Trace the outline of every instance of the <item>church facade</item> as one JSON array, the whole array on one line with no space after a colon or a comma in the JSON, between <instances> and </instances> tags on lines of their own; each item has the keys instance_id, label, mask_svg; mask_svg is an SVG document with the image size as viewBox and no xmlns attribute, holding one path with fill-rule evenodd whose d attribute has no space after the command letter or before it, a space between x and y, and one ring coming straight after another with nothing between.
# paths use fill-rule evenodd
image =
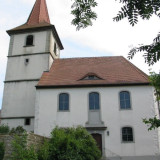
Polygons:
<instances>
[{"instance_id":1,"label":"church facade","mask_svg":"<svg viewBox=\"0 0 160 160\"><path fill-rule=\"evenodd\" d=\"M107 57L73 58L68 58L64 59L60 58L60 50L64 49L54 25L50 24L48 12L45 0L36 0L35 4L26 23L22 25L7 31L10 37L10 41L7 66L4 89L1 118L2 124L7 124L11 127L22 126L28 131L32 131L37 134L49 137L52 130L55 126L64 127L82 126L86 128L91 135L95 138L98 146L102 152L103 157L113 160L156 160L160 158L160 130L154 130L149 132L146 125L142 121L142 119L156 116L159 117L158 105L155 100L154 93L154 88L149 84L148 76L128 61L123 56Z\"/></svg>"}]
</instances>

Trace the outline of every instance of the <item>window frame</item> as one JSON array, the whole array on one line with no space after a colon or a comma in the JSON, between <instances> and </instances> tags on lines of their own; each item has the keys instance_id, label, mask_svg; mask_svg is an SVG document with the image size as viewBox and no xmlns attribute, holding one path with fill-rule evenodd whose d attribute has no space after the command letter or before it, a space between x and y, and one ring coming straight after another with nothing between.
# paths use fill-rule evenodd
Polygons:
<instances>
[{"instance_id":1,"label":"window frame","mask_svg":"<svg viewBox=\"0 0 160 160\"><path fill-rule=\"evenodd\" d=\"M124 143L135 143L135 141L134 136L135 138L134 134L134 130L132 126L123 126L121 129L121 142ZM126 128L131 128L132 130L132 141L127 141L129 140L125 141L123 139L123 129ZM128 133L127 136L129 135Z\"/></svg>"},{"instance_id":2,"label":"window frame","mask_svg":"<svg viewBox=\"0 0 160 160\"><path fill-rule=\"evenodd\" d=\"M94 111L92 112L96 111L99 111L101 107L100 106L100 93L98 92L90 92L88 96L88 104L89 108L88 106L89 111ZM90 109L90 95L94 93L97 94L98 94L99 103L97 104L99 104L99 108L97 109L96 110L94 106L94 109Z\"/></svg>"},{"instance_id":3,"label":"window frame","mask_svg":"<svg viewBox=\"0 0 160 160\"><path fill-rule=\"evenodd\" d=\"M126 90L123 90L119 92L119 109L122 110L132 110L132 106L131 103L132 105L131 100L131 93L130 92ZM121 100L120 95L122 92L126 92L130 94L129 95L130 107L128 108L121 108Z\"/></svg>"},{"instance_id":4,"label":"window frame","mask_svg":"<svg viewBox=\"0 0 160 160\"><path fill-rule=\"evenodd\" d=\"M26 36L25 42L25 46L23 47L30 47L34 46L34 35L32 34L30 34ZM32 36L33 40L32 38L32 44L27 44L27 41L29 36Z\"/></svg>"},{"instance_id":5,"label":"window frame","mask_svg":"<svg viewBox=\"0 0 160 160\"><path fill-rule=\"evenodd\" d=\"M31 124L31 118L25 118L24 121L24 125L26 126L30 126Z\"/></svg>"},{"instance_id":6,"label":"window frame","mask_svg":"<svg viewBox=\"0 0 160 160\"><path fill-rule=\"evenodd\" d=\"M63 92L61 93L59 93L58 98L58 111L61 112L69 112L70 110L70 97L69 93ZM64 94L68 95L68 109L66 111L65 109L61 110L60 107L60 95L61 95Z\"/></svg>"}]
</instances>

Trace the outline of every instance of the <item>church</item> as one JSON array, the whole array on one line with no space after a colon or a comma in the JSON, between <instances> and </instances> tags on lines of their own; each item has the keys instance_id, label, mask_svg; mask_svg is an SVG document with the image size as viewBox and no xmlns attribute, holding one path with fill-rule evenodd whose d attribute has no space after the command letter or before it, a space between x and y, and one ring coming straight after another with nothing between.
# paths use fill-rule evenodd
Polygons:
<instances>
[{"instance_id":1,"label":"church","mask_svg":"<svg viewBox=\"0 0 160 160\"><path fill-rule=\"evenodd\" d=\"M10 37L6 75L4 83L4 89L1 116L1 124L7 124L11 127L23 126L27 131L31 131L39 135L49 137L52 130L55 126L64 127L75 127L81 125L95 138L104 158L111 160L156 160L160 159L160 130L156 129L149 132L146 125L142 121L143 118L147 118L159 116L158 106L154 94L154 88L151 86L147 75L123 57L122 56L104 57L72 58L60 58L60 51L64 49L62 43L54 25L50 23L46 0L36 0L28 19L24 24L9 30L7 32Z\"/></svg>"}]
</instances>

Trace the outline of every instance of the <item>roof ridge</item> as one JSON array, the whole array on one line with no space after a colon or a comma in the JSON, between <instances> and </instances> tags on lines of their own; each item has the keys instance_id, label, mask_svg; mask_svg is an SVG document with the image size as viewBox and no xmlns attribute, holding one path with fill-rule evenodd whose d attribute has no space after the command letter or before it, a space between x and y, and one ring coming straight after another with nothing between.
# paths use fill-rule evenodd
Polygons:
<instances>
[{"instance_id":1,"label":"roof ridge","mask_svg":"<svg viewBox=\"0 0 160 160\"><path fill-rule=\"evenodd\" d=\"M145 77L147 76L148 78L148 75L141 70L132 63L125 58L123 57L126 62L130 64L132 68L133 68L139 73L147 80L149 79Z\"/></svg>"}]
</instances>

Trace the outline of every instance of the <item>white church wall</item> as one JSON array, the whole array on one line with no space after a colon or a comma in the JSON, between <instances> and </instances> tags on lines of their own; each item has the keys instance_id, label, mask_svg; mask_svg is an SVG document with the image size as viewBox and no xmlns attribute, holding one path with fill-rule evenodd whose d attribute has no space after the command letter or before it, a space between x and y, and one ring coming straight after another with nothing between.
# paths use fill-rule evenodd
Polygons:
<instances>
[{"instance_id":1,"label":"white church wall","mask_svg":"<svg viewBox=\"0 0 160 160\"><path fill-rule=\"evenodd\" d=\"M55 39L54 38L52 31L50 34L50 52L53 56L55 58L59 58L60 56L60 50L58 45ZM56 42L56 53L54 53L54 45Z\"/></svg>"},{"instance_id":2,"label":"white church wall","mask_svg":"<svg viewBox=\"0 0 160 160\"><path fill-rule=\"evenodd\" d=\"M12 49L12 55L30 54L33 53L44 53L46 49L44 44L46 44L47 32L48 31L41 31L39 32L32 32L20 34L16 34L16 36L14 36L14 39ZM26 48L26 38L28 35L32 35L34 36L33 41L33 46L27 46Z\"/></svg>"},{"instance_id":3,"label":"white church wall","mask_svg":"<svg viewBox=\"0 0 160 160\"><path fill-rule=\"evenodd\" d=\"M155 109L155 115L157 119L160 119L160 112L157 99L155 94L155 90L153 88L153 94L154 100L153 98ZM160 149L160 127L157 129L158 131L158 143ZM157 138L157 137L155 137L155 141ZM151 118L153 118L152 116Z\"/></svg>"},{"instance_id":4,"label":"white church wall","mask_svg":"<svg viewBox=\"0 0 160 160\"><path fill-rule=\"evenodd\" d=\"M106 154L106 156L112 156L110 157L119 156L137 156L152 155L154 156L160 153L158 143L158 134L157 130L155 130L148 132L147 127L142 121L143 118L153 117L155 113L154 109L154 105L152 87L148 86L134 86L132 87L121 87L81 88L51 89L38 89L36 98L35 127L35 133L40 135L49 136L52 129L57 125L61 127L68 127L80 125L84 126L88 120L88 96L90 92L98 92L100 95L101 117L107 129L105 132L105 146L103 146ZM131 110L121 110L119 102L119 91L129 91L131 96ZM69 93L69 111L67 112L58 111L58 98L59 94L64 92L65 93ZM122 142L121 133L121 128L128 126L133 128L134 141L131 143L126 143ZM107 130L110 133L107 136Z\"/></svg>"},{"instance_id":5,"label":"white church wall","mask_svg":"<svg viewBox=\"0 0 160 160\"><path fill-rule=\"evenodd\" d=\"M44 71L48 71L49 69L49 54L41 54L39 55L33 55L14 57L8 58L7 68L6 75L6 81L11 80L16 80L33 79L39 79ZM26 59L30 60L28 61L30 62L26 62Z\"/></svg>"},{"instance_id":6,"label":"white church wall","mask_svg":"<svg viewBox=\"0 0 160 160\"><path fill-rule=\"evenodd\" d=\"M10 129L15 128L18 126L22 126L23 128L29 132L33 132L34 130L34 118L30 118L31 120L30 125L25 125L25 120L26 119L22 118L17 119L19 118L15 119L4 119L3 118L2 123L5 124L9 125Z\"/></svg>"},{"instance_id":7,"label":"white church wall","mask_svg":"<svg viewBox=\"0 0 160 160\"><path fill-rule=\"evenodd\" d=\"M19 117L34 116L34 108L35 104L36 92L35 94L36 90L35 87L38 82L39 81L35 81L31 82L23 82L5 83L4 90L2 108L2 117Z\"/></svg>"}]
</instances>

